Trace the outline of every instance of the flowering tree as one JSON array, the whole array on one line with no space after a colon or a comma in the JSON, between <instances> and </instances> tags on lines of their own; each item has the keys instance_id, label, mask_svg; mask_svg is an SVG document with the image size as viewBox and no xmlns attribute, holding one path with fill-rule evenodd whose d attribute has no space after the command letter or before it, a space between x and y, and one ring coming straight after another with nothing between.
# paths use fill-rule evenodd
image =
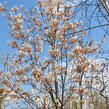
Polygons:
<instances>
[{"instance_id":1,"label":"flowering tree","mask_svg":"<svg viewBox=\"0 0 109 109\"><path fill-rule=\"evenodd\" d=\"M102 42L95 43L93 39L87 42L87 36L86 32L82 29L82 23L73 21L73 15L74 17L73 9L73 5L69 5L60 0L47 0L45 1L41 0L28 12L24 6L19 7L15 6L9 10L6 9L0 6L0 11L5 13L9 21L10 33L13 39L7 43L16 50L12 55L1 57L4 65L4 70L1 70L0 74L1 76L0 80L4 87L5 88L1 88L0 93L4 96L5 108L8 104L12 103L20 109L26 109L24 108L33 109L82 109L86 101L90 101L92 97L94 91L101 92L94 90L96 86L94 85L98 83L97 88L101 87L102 83L100 79L97 75L102 74L103 70L103 62L97 63L97 57L99 52L99 48Z\"/></svg>"}]
</instances>

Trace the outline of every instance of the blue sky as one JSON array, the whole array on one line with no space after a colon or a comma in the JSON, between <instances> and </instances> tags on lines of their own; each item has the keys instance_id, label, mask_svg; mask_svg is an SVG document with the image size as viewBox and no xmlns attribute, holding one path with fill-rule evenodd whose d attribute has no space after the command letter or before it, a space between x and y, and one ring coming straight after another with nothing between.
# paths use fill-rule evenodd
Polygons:
<instances>
[{"instance_id":1,"label":"blue sky","mask_svg":"<svg viewBox=\"0 0 109 109\"><path fill-rule=\"evenodd\" d=\"M11 39L10 35L9 34L9 30L8 21L5 17L0 15L0 54L4 52L9 52L13 49L9 49L11 48L7 45L7 41ZM10 7L14 7L12 6L16 5L20 6L22 4L28 9L32 7L35 2L36 1L38 0L6 0L6 1L10 3ZM104 33L104 32L101 28L97 28L99 29L96 29L92 31L90 36L87 38L89 38L93 37L95 40L96 41L100 40ZM92 23L92 27L93 26L99 25L97 22L93 21ZM106 39L106 44L104 45L107 49L108 47L108 42L109 38ZM0 0L0 1L2 4L5 0ZM105 21L104 24L106 23Z\"/></svg>"},{"instance_id":2,"label":"blue sky","mask_svg":"<svg viewBox=\"0 0 109 109\"><path fill-rule=\"evenodd\" d=\"M8 21L6 17L0 15L0 54L4 52L10 52L13 50L11 49L10 48L7 44L7 41L11 39L10 35L9 34L9 30ZM14 7L12 6L16 5L20 6L22 4L28 9L33 6L33 5L35 1L36 0L6 0L7 2L10 3L10 7ZM3 3L5 0L1 0L0 1L0 3Z\"/></svg>"}]
</instances>

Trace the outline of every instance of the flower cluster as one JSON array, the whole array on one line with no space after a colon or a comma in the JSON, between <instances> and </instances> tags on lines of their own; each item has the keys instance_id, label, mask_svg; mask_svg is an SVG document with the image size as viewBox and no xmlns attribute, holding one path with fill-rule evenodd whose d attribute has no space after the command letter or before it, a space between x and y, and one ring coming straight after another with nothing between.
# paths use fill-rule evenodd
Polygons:
<instances>
[{"instance_id":1,"label":"flower cluster","mask_svg":"<svg viewBox=\"0 0 109 109\"><path fill-rule=\"evenodd\" d=\"M39 78L41 75L41 70L37 68L39 67L35 66L32 71L33 72L31 72L34 78L39 79Z\"/></svg>"}]
</instances>

